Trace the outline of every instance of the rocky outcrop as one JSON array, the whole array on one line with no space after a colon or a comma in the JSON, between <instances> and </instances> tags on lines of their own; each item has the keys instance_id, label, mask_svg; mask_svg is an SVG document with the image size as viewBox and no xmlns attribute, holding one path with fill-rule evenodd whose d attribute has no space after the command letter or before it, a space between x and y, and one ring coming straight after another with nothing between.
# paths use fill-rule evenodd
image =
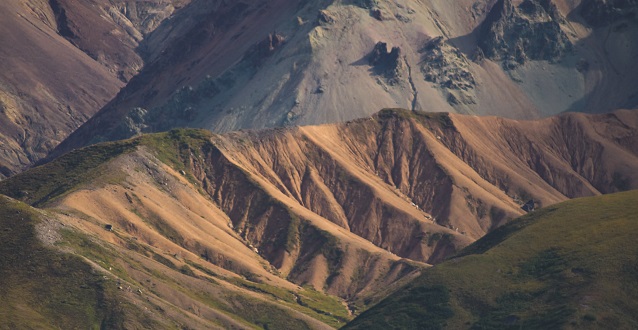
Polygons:
<instances>
[{"instance_id":1,"label":"rocky outcrop","mask_svg":"<svg viewBox=\"0 0 638 330\"><path fill-rule=\"evenodd\" d=\"M634 0L585 0L581 2L580 10L580 14L590 26L599 27L606 26L621 20L629 20L636 21L638 18L638 1Z\"/></svg>"},{"instance_id":2,"label":"rocky outcrop","mask_svg":"<svg viewBox=\"0 0 638 330\"><path fill-rule=\"evenodd\" d=\"M285 43L285 38L283 35L273 32L274 33L269 33L267 37L255 46L255 48L250 51L248 51L247 56L254 56L254 62L258 65L267 57L272 56L276 50L280 49Z\"/></svg>"},{"instance_id":3,"label":"rocky outcrop","mask_svg":"<svg viewBox=\"0 0 638 330\"><path fill-rule=\"evenodd\" d=\"M327 25L335 23L335 19L331 13L325 10L320 10L318 14L317 21L318 19L319 24L323 24Z\"/></svg>"},{"instance_id":4,"label":"rocky outcrop","mask_svg":"<svg viewBox=\"0 0 638 330\"><path fill-rule=\"evenodd\" d=\"M405 69L405 65L402 58L401 49L398 47L393 47L389 52L387 43L383 42L378 42L368 57L370 65L373 66L375 73L385 76L390 83L396 83L401 76Z\"/></svg>"},{"instance_id":5,"label":"rocky outcrop","mask_svg":"<svg viewBox=\"0 0 638 330\"><path fill-rule=\"evenodd\" d=\"M553 62L560 60L566 53L572 49L572 45L567 36L561 28L561 23L565 21L554 4L549 0L525 0L517 6L513 4L512 0L499 0L493 7L482 25L480 33L479 46L487 58L502 61L504 68L513 68L530 60L543 60Z\"/></svg>"},{"instance_id":6,"label":"rocky outcrop","mask_svg":"<svg viewBox=\"0 0 638 330\"><path fill-rule=\"evenodd\" d=\"M379 0L349 0L352 4L361 8L368 9L373 9L378 8L379 4Z\"/></svg>"},{"instance_id":7,"label":"rocky outcrop","mask_svg":"<svg viewBox=\"0 0 638 330\"><path fill-rule=\"evenodd\" d=\"M371 16L376 19L383 22L384 18L383 14L380 9L372 9L371 12Z\"/></svg>"},{"instance_id":8,"label":"rocky outcrop","mask_svg":"<svg viewBox=\"0 0 638 330\"><path fill-rule=\"evenodd\" d=\"M435 84L447 94L447 99L453 106L459 103L468 104L472 104L477 103L472 91L476 86L476 81L471 71L465 55L459 50L451 45L442 37L436 37L428 42L422 50L423 55L421 65L421 71L424 75L424 79Z\"/></svg>"},{"instance_id":9,"label":"rocky outcrop","mask_svg":"<svg viewBox=\"0 0 638 330\"><path fill-rule=\"evenodd\" d=\"M68 39L72 39L76 37L75 33L72 30L69 25L68 19L66 15L66 11L60 4L57 0L50 0L49 3L53 12L55 16L58 32L62 36Z\"/></svg>"},{"instance_id":10,"label":"rocky outcrop","mask_svg":"<svg viewBox=\"0 0 638 330\"><path fill-rule=\"evenodd\" d=\"M138 52L138 47L147 35L157 28L162 21L172 15L177 8L189 2L189 0L113 1L106 3L92 0L84 2L65 0L50 0L50 4L55 14L59 33L81 50L116 74L121 81L129 81L143 65L144 61Z\"/></svg>"},{"instance_id":11,"label":"rocky outcrop","mask_svg":"<svg viewBox=\"0 0 638 330\"><path fill-rule=\"evenodd\" d=\"M72 21L73 13L59 1L0 1L0 30L7 32L0 34L0 116L0 166L5 167L4 173L16 173L43 157L61 141L108 102L122 86L122 82L117 80L116 75L69 43L64 37L74 37L76 32Z\"/></svg>"},{"instance_id":12,"label":"rocky outcrop","mask_svg":"<svg viewBox=\"0 0 638 330\"><path fill-rule=\"evenodd\" d=\"M133 26L137 32L143 36L147 35L155 30L163 21L189 2L189 0L158 0L154 1L129 1L115 2L111 8L116 10L127 19L120 22L115 21L120 25L124 27ZM114 16L113 20L118 20ZM109 13L113 12L109 10Z\"/></svg>"}]
</instances>

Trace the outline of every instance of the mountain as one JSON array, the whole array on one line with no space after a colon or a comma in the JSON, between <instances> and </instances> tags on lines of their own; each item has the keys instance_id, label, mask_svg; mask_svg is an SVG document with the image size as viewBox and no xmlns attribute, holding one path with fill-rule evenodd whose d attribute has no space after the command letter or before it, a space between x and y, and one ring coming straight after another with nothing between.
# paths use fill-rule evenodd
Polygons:
<instances>
[{"instance_id":1,"label":"mountain","mask_svg":"<svg viewBox=\"0 0 638 330\"><path fill-rule=\"evenodd\" d=\"M556 328L596 329L607 328L634 328L638 323L635 312L638 307L636 302L638 265L635 237L638 232L638 191L627 192L572 200L548 207L515 220L487 235L461 252L457 256L426 271L418 278L347 325L344 329L417 329L462 328L485 329Z\"/></svg>"},{"instance_id":2,"label":"mountain","mask_svg":"<svg viewBox=\"0 0 638 330\"><path fill-rule=\"evenodd\" d=\"M133 304L126 303L117 298L117 290L114 284L104 279L102 275L95 271L93 265L76 255L62 252L57 248L51 246L50 239L59 233L52 234L53 223L46 213L4 196L0 196L0 225L2 225L0 251L3 257L0 263L0 280L3 302L0 307L0 316L3 326L9 328L34 328L43 329L66 328L89 328L95 325L99 326L112 327L117 323L123 309L139 312ZM139 321L145 322L144 317L139 317ZM141 324L129 323L131 327Z\"/></svg>"},{"instance_id":3,"label":"mountain","mask_svg":"<svg viewBox=\"0 0 638 330\"><path fill-rule=\"evenodd\" d=\"M399 1L356 0L340 1L244 1L194 0L177 12L145 39L142 49L147 56L147 64L114 99L59 147L54 156L91 143L127 138L143 132L157 132L179 127L196 127L221 132L243 129L338 122L368 116L382 107L397 107L426 111L439 111L483 115L496 115L518 119L540 118L566 111L580 111L594 113L636 108L638 91L635 83L638 30L635 2L592 0L578 2L562 0L521 0Z\"/></svg>"},{"instance_id":4,"label":"mountain","mask_svg":"<svg viewBox=\"0 0 638 330\"><path fill-rule=\"evenodd\" d=\"M153 31L159 24L188 0L177 0L125 1L121 0L100 1L42 0L5 0L0 5L0 102L0 178L16 173L48 154L52 149L114 97L130 78L137 74L145 62L138 48L146 35Z\"/></svg>"},{"instance_id":5,"label":"mountain","mask_svg":"<svg viewBox=\"0 0 638 330\"><path fill-rule=\"evenodd\" d=\"M347 310L337 299L308 288L301 288L290 285L273 286L254 279L250 281L229 272L222 272L195 255L167 255L163 242L146 243L122 234L118 228L109 233L78 212L70 215L63 211L46 211L35 209L5 196L0 196L0 223L2 227L0 250L3 256L1 264L3 303L0 309L3 326L14 328L58 329L63 328L97 328L120 329L140 328L167 329L201 328L216 329L252 329L257 325L262 327L306 329L329 329L339 325L349 318ZM261 267L255 260L255 267Z\"/></svg>"},{"instance_id":6,"label":"mountain","mask_svg":"<svg viewBox=\"0 0 638 330\"><path fill-rule=\"evenodd\" d=\"M638 152L636 148L638 111L620 111L601 115L567 114L537 121L521 121L498 118L386 109L369 118L338 124L214 134L208 131L182 129L96 145L78 150L0 182L0 193L11 198L7 203L35 212L44 224L32 223L50 251L78 256L80 261L91 265L116 292L113 300L134 305L136 309L121 308L112 323L144 322L192 328L266 326L273 328L317 328L340 326L429 267L457 253L477 239L525 213L520 206L529 200L545 207L570 198L638 188ZM99 309L87 322L107 319L108 309ZM9 208L5 229L18 219ZM15 259L10 267L24 267L24 259ZM33 311L46 316L46 309Z\"/></svg>"}]
</instances>

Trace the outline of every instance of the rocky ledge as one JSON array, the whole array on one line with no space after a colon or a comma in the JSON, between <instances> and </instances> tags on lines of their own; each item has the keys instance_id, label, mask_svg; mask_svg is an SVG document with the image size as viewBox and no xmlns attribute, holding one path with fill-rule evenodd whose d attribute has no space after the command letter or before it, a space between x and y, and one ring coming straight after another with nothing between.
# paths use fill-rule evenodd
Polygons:
<instances>
[{"instance_id":1,"label":"rocky ledge","mask_svg":"<svg viewBox=\"0 0 638 330\"><path fill-rule=\"evenodd\" d=\"M476 85L476 81L472 73L467 59L460 50L451 45L442 37L436 37L427 42L425 46L422 50L422 59L420 67L426 81L434 83L440 89L447 94L447 99L450 104L454 106L460 103L465 104L475 104L476 100L472 92Z\"/></svg>"},{"instance_id":2,"label":"rocky ledge","mask_svg":"<svg viewBox=\"0 0 638 330\"><path fill-rule=\"evenodd\" d=\"M398 47L394 47L389 51L386 42L378 42L368 57L370 65L373 66L375 73L385 76L390 83L397 82L402 75L402 73L405 69L405 65L401 53L401 49Z\"/></svg>"},{"instance_id":3,"label":"rocky ledge","mask_svg":"<svg viewBox=\"0 0 638 330\"><path fill-rule=\"evenodd\" d=\"M559 61L566 53L572 49L572 45L567 36L562 30L561 25L565 20L556 7L550 0L525 0L516 7L511 0L499 0L492 8L481 28L481 33L478 45L486 57L492 60L501 60L505 69L512 69L530 60L544 60L552 62Z\"/></svg>"}]
</instances>

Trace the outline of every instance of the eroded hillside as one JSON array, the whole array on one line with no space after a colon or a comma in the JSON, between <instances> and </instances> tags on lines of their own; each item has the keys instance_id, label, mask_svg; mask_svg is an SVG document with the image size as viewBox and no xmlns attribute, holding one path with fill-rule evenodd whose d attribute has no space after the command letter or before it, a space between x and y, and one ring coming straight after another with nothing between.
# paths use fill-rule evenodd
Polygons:
<instances>
[{"instance_id":1,"label":"eroded hillside","mask_svg":"<svg viewBox=\"0 0 638 330\"><path fill-rule=\"evenodd\" d=\"M338 326L432 264L436 264L491 231L524 213L520 205L531 199L538 205L549 205L570 198L638 188L636 139L637 111L623 111L602 115L569 114L538 121L523 121L389 109L368 118L341 124L219 134L196 130L177 130L76 150L56 160L1 182L0 192L51 212L52 217L74 233L64 241L80 254L105 267L122 288L147 299L145 304L159 319L170 318L195 326L254 324L282 325L285 319L304 327ZM249 319L245 311L253 307L265 312Z\"/></svg>"},{"instance_id":2,"label":"eroded hillside","mask_svg":"<svg viewBox=\"0 0 638 330\"><path fill-rule=\"evenodd\" d=\"M582 1L540 0L380 1L222 1L196 0L187 5L145 40L143 49L148 56L148 65L126 87L121 94L101 110L99 114L63 143L55 155L90 143L127 138L143 132L157 132L179 127L196 127L221 132L243 129L341 122L370 115L383 107L398 107L416 110L502 116L521 119L540 118L567 111L598 113L636 107L636 64L638 27L633 2Z\"/></svg>"}]
</instances>

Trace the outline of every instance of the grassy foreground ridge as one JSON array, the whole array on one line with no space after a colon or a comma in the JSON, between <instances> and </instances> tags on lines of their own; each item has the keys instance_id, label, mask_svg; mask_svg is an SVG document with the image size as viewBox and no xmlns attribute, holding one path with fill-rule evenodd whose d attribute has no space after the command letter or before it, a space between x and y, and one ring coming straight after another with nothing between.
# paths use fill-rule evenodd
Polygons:
<instances>
[{"instance_id":1,"label":"grassy foreground ridge","mask_svg":"<svg viewBox=\"0 0 638 330\"><path fill-rule=\"evenodd\" d=\"M638 328L638 302L635 298L638 294L638 247L635 243L638 232L638 190L616 194L572 200L528 214L491 233L465 249L457 256L425 272L420 278L363 314L344 328L349 329L454 329L469 328L473 329L588 328Z\"/></svg>"}]
</instances>

